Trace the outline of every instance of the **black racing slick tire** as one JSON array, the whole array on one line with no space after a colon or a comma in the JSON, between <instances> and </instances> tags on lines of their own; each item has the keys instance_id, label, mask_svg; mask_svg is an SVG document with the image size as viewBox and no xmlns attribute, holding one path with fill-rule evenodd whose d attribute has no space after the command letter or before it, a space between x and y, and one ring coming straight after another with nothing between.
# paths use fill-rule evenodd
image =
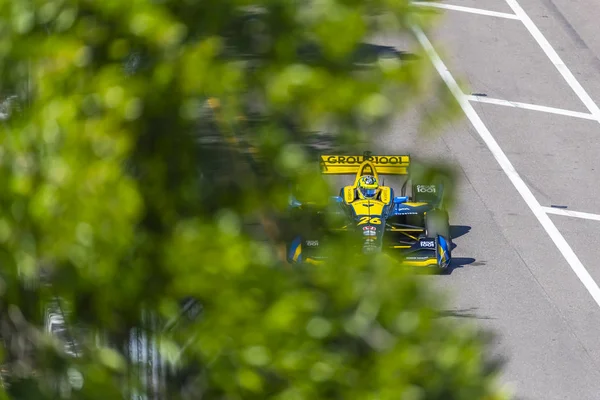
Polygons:
<instances>
[{"instance_id":1,"label":"black racing slick tire","mask_svg":"<svg viewBox=\"0 0 600 400\"><path fill-rule=\"evenodd\" d=\"M444 211L438 210L432 210L434 211L427 212L425 221L426 235L427 237L434 238L438 236L438 235L442 236L449 241L451 240L449 223L448 216Z\"/></svg>"}]
</instances>

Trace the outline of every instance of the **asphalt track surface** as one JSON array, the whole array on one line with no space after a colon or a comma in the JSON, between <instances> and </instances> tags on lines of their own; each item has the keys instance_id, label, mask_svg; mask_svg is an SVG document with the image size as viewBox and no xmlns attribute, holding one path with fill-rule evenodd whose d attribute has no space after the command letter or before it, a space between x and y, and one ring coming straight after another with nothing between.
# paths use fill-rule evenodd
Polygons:
<instances>
[{"instance_id":1,"label":"asphalt track surface","mask_svg":"<svg viewBox=\"0 0 600 400\"><path fill-rule=\"evenodd\" d=\"M397 118L391 128L378 139L376 150L402 154L409 153L424 159L453 161L458 167L458 203L451 216L456 247L453 253L455 261L450 275L425 278L449 293L448 311L497 334L493 352L506 358L502 381L510 386L518 399L600 399L600 306L593 296L600 278L600 122L596 104L600 104L600 4L595 0L448 0L443 3L444 21L435 31L426 33L440 59L436 65L443 75L444 64L453 78L460 82L465 111L472 117L447 124L438 137L424 140L418 129L421 116L432 110L429 103ZM405 40L386 33L377 39L378 44L404 48ZM563 215L568 210L587 214Z\"/></svg>"}]
</instances>

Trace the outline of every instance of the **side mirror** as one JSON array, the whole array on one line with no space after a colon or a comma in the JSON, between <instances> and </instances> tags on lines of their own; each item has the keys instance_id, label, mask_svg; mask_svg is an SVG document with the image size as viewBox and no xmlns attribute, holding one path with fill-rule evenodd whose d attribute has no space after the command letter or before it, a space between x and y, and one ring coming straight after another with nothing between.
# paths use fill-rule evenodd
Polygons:
<instances>
[{"instance_id":1,"label":"side mirror","mask_svg":"<svg viewBox=\"0 0 600 400\"><path fill-rule=\"evenodd\" d=\"M408 197L406 196L395 196L393 202L395 204L400 204L404 203L408 201Z\"/></svg>"},{"instance_id":2,"label":"side mirror","mask_svg":"<svg viewBox=\"0 0 600 400\"><path fill-rule=\"evenodd\" d=\"M332 196L332 200L337 203L342 203L343 201L342 197L340 196Z\"/></svg>"}]
</instances>

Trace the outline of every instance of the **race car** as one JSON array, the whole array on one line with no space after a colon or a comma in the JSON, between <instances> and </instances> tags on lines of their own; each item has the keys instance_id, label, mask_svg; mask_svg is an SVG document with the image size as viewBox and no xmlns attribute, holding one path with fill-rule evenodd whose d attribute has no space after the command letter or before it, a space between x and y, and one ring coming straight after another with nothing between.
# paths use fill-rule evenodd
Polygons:
<instances>
[{"instance_id":1,"label":"race car","mask_svg":"<svg viewBox=\"0 0 600 400\"><path fill-rule=\"evenodd\" d=\"M292 196L290 207L288 255L288 262L318 264L327 259L327 242L336 235L347 235L352 250L366 254L377 252L387 252L391 255L398 255L407 265L419 267L434 267L445 271L451 263L451 242L448 213L445 206L443 193L444 183L413 182L410 165L410 155L376 156L367 151L361 156L335 155L321 155L321 172L326 175L355 175L354 183L341 188L338 196L332 196L326 205L303 202ZM395 196L393 188L383 185L382 175L403 175L408 176L400 190L400 196ZM408 187L412 193L407 195Z\"/></svg>"}]
</instances>

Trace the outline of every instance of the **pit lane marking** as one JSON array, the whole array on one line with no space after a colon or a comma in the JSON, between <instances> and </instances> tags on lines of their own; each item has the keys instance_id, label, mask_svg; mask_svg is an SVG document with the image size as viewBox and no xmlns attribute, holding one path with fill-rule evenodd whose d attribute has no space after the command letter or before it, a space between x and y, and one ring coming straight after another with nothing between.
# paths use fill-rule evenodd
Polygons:
<instances>
[{"instance_id":1,"label":"pit lane marking","mask_svg":"<svg viewBox=\"0 0 600 400\"><path fill-rule=\"evenodd\" d=\"M542 207L543 211L549 214L553 214L558 215L579 218L600 221L600 214L596 214L569 210L549 207Z\"/></svg>"},{"instance_id":2,"label":"pit lane marking","mask_svg":"<svg viewBox=\"0 0 600 400\"><path fill-rule=\"evenodd\" d=\"M592 114L583 113L543 106L509 101L497 99L475 99L470 97L468 100L508 106L546 112L578 118L600 121L600 109L565 64L548 41L528 15L516 0L506 0L507 4L513 9L514 14L448 4L432 2L433 1L416 1L411 3L417 6L437 8L490 16L521 21L556 68L571 88Z\"/></svg>"},{"instance_id":3,"label":"pit lane marking","mask_svg":"<svg viewBox=\"0 0 600 400\"><path fill-rule=\"evenodd\" d=\"M578 118L583 119L599 121L598 117L592 114L545 106L505 100L478 96L469 95L465 97L470 101L498 105L517 108L532 110L555 114Z\"/></svg>"},{"instance_id":4,"label":"pit lane marking","mask_svg":"<svg viewBox=\"0 0 600 400\"><path fill-rule=\"evenodd\" d=\"M585 105L593 116L600 122L600 109L581 85L542 33L524 10L516 0L505 0L513 11L519 18L544 52L571 88Z\"/></svg>"},{"instance_id":5,"label":"pit lane marking","mask_svg":"<svg viewBox=\"0 0 600 400\"><path fill-rule=\"evenodd\" d=\"M428 7L451 10L483 15L516 20L520 19L518 15L507 13L475 8L455 5L425 1L417 1L411 3L417 6Z\"/></svg>"},{"instance_id":6,"label":"pit lane marking","mask_svg":"<svg viewBox=\"0 0 600 400\"><path fill-rule=\"evenodd\" d=\"M471 123L509 179L545 230L573 271L590 294L598 306L600 306L600 289L571 247L525 183L492 135L469 101L427 37L418 26L413 26L412 30L420 44L424 49L438 73L444 81Z\"/></svg>"}]
</instances>

